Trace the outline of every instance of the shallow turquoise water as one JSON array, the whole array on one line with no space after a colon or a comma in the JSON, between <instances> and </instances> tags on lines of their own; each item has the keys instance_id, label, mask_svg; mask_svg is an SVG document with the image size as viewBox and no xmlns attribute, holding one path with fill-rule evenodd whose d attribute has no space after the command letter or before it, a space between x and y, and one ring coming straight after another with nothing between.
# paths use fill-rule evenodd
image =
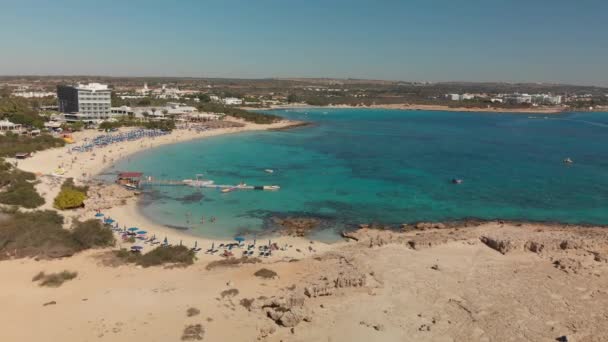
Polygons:
<instances>
[{"instance_id":1,"label":"shallow turquoise water","mask_svg":"<svg viewBox=\"0 0 608 342\"><path fill-rule=\"evenodd\" d=\"M222 238L274 228L265 218L274 215L301 215L322 216L327 229L315 234L315 238L330 239L339 230L363 222L378 222L395 225L405 222L453 220L465 218L532 220L580 223L608 224L608 113L567 114L545 118L541 115L501 114L353 109L303 109L273 112L286 117L314 122L315 126L278 132L260 132L226 136L167 146L143 152L119 163L116 170L142 171L157 178L186 179L200 173L220 184L236 184L242 181L255 185L280 184L281 190L276 192L240 191L224 194L212 189L199 190L187 187L159 188L147 196L141 208L144 214L163 224L186 227L205 236ZM465 179L462 185L450 184L452 177ZM561 160L571 157L576 162L568 167ZM275 174L264 173L266 168L275 169ZM210 216L218 218L216 223L209 223ZM199 223L203 215L207 221L203 224Z\"/></svg>"}]
</instances>

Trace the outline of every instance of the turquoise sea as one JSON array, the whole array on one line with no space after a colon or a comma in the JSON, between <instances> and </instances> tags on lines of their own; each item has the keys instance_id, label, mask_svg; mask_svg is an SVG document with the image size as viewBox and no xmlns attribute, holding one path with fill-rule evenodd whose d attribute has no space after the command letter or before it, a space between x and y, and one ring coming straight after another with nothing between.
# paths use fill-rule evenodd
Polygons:
<instances>
[{"instance_id":1,"label":"turquoise sea","mask_svg":"<svg viewBox=\"0 0 608 342\"><path fill-rule=\"evenodd\" d=\"M186 179L200 173L220 184L280 185L281 191L237 191L225 194L213 189L198 189L187 187L160 187L148 189L141 204L141 211L151 219L167 225L188 228L194 233L215 238L227 238L239 234L251 234L276 228L268 217L277 216L306 216L321 217L324 226L311 237L330 241L338 230L369 222L397 225L407 222L456 220L467 218L553 221L575 223L608 224L608 113L576 113L553 116L518 114L503 114L355 109L297 109L271 112L291 119L311 121L314 125L285 131L258 132L223 136L161 147L142 152L118 163L115 170L141 171L156 178ZM453 178L464 179L461 185L450 184ZM570 165L563 164L563 159L569 157L575 162ZM208 222L211 216L218 218L215 223ZM265 173L264 169L274 169L274 174Z\"/></svg>"}]
</instances>

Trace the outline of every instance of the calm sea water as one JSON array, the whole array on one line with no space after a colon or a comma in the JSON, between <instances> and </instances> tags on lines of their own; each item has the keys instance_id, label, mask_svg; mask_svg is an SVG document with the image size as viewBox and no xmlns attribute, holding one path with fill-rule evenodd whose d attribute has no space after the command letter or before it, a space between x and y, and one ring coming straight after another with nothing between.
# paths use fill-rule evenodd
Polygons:
<instances>
[{"instance_id":1,"label":"calm sea water","mask_svg":"<svg viewBox=\"0 0 608 342\"><path fill-rule=\"evenodd\" d=\"M309 216L322 217L325 228L314 234L314 238L328 240L335 236L335 232L363 222L374 222L397 225L404 222L453 220L467 218L555 221L574 223L608 224L608 113L567 114L547 117L536 115L346 109L303 109L299 110L279 110L272 113L289 118L314 122L315 126L277 132L260 132L226 136L167 146L143 152L119 163L116 170L135 170L159 178L186 179L200 173L220 184L236 184L242 181L254 185L281 185L280 192L240 191L224 194L212 189L196 189L185 187L158 187L146 195L140 209L151 219L167 225L188 227L194 232L209 237L226 238L237 234L257 232L274 227L268 218L276 215ZM464 184L451 185L452 178L463 178ZM566 156L575 160L573 165L564 165L563 160ZM211 216L218 218L215 223L208 222ZM274 169L273 175L263 169Z\"/></svg>"}]
</instances>

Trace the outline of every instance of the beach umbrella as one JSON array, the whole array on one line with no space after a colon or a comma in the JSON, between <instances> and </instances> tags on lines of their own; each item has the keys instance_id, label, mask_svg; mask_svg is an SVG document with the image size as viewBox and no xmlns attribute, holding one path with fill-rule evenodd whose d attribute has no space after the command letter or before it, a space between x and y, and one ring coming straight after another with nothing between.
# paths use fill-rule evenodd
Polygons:
<instances>
[{"instance_id":1,"label":"beach umbrella","mask_svg":"<svg viewBox=\"0 0 608 342\"><path fill-rule=\"evenodd\" d=\"M137 231L140 229L136 227L130 227L132 228L128 228L128 231L134 232L132 231Z\"/></svg>"},{"instance_id":2,"label":"beach umbrella","mask_svg":"<svg viewBox=\"0 0 608 342\"><path fill-rule=\"evenodd\" d=\"M131 246L131 250L136 251L140 251L144 248L141 246L133 245L135 246Z\"/></svg>"},{"instance_id":3,"label":"beach umbrella","mask_svg":"<svg viewBox=\"0 0 608 342\"><path fill-rule=\"evenodd\" d=\"M102 217L105 215L103 213L99 212L95 214L95 217Z\"/></svg>"},{"instance_id":4,"label":"beach umbrella","mask_svg":"<svg viewBox=\"0 0 608 342\"><path fill-rule=\"evenodd\" d=\"M105 219L104 222L108 224L111 224L115 222L116 221L110 218L107 219Z\"/></svg>"},{"instance_id":5,"label":"beach umbrella","mask_svg":"<svg viewBox=\"0 0 608 342\"><path fill-rule=\"evenodd\" d=\"M196 250L198 243L197 245L197 241L195 241L194 247Z\"/></svg>"},{"instance_id":6,"label":"beach umbrella","mask_svg":"<svg viewBox=\"0 0 608 342\"><path fill-rule=\"evenodd\" d=\"M147 231L145 231L141 230L143 231L138 231L137 234L142 235L147 234Z\"/></svg>"},{"instance_id":7,"label":"beach umbrella","mask_svg":"<svg viewBox=\"0 0 608 342\"><path fill-rule=\"evenodd\" d=\"M246 240L245 239L245 238L240 236L236 237L235 236L234 240L240 243L241 243Z\"/></svg>"},{"instance_id":8,"label":"beach umbrella","mask_svg":"<svg viewBox=\"0 0 608 342\"><path fill-rule=\"evenodd\" d=\"M166 246L168 244L168 240L166 236L164 239L164 242L163 242Z\"/></svg>"}]
</instances>

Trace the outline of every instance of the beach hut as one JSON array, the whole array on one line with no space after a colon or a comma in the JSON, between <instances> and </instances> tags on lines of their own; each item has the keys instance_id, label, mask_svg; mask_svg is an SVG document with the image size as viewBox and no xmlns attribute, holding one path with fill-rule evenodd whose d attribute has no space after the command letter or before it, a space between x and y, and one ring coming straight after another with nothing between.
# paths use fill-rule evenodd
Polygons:
<instances>
[{"instance_id":1,"label":"beach hut","mask_svg":"<svg viewBox=\"0 0 608 342\"><path fill-rule=\"evenodd\" d=\"M143 173L139 172L123 172L119 173L117 178L116 183L125 187L129 189L137 189L139 188Z\"/></svg>"}]
</instances>

